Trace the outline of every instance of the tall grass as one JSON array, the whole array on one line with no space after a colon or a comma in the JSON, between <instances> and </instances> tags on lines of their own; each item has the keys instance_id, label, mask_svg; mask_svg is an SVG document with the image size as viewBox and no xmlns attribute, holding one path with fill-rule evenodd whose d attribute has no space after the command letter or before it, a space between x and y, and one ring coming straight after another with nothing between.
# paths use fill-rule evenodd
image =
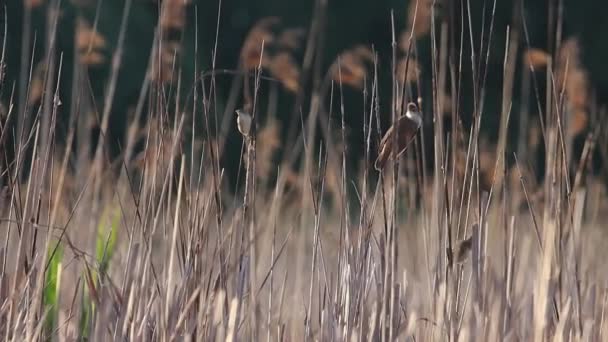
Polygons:
<instances>
[{"instance_id":1,"label":"tall grass","mask_svg":"<svg viewBox=\"0 0 608 342\"><path fill-rule=\"evenodd\" d=\"M26 98L9 100L6 117L18 117L19 134L5 124L1 134L15 140L14 160L2 174L7 183L2 204L3 242L0 279L0 334L5 341L38 340L317 340L390 341L606 340L607 270L601 252L608 244L602 225L606 197L588 168L595 148L605 153L606 124L599 122L589 133L582 156L572 154L572 137L582 131L570 128L576 120L590 120L589 87L576 44L565 44L560 35L561 15L549 16L555 44L553 51L535 51L530 48L525 17L517 17L504 33L505 40L496 42L495 1L488 3L481 18L474 17L470 2L450 2L441 18L434 0L412 0L406 27L396 27L395 12L390 17L392 56L380 56L372 48L356 47L341 54L325 74L322 68L323 31L327 20L327 0L318 0L305 45L303 66L297 65L291 54L301 44L301 30L275 31L273 18L260 23L249 33L237 71L216 70L217 32L215 49L194 54L212 54L212 70L196 73L192 92L182 97L178 49L165 31L185 26L181 1L165 1L146 77L134 117L127 124L126 148L116 161L108 158L106 134L120 67L131 2L127 0L100 120L101 134L92 159L79 158L73 167L72 142L87 134L77 110L86 95L76 90L65 147L56 136L59 84L63 68L61 53L50 59L44 79L45 97L28 127ZM234 92L244 91L244 106L254 117L251 135L243 137L242 155L245 186L231 194L221 162L227 129L235 129L234 97L226 108L219 108L217 77L234 77ZM420 136L402 158L378 175L373 169L374 148L390 123L379 108L390 97L392 122L402 115L407 101L417 101L426 119ZM537 138L546 152L544 183L537 187L529 169L534 157L528 149L528 125L514 142L508 133L515 115L541 126ZM296 102L286 142L280 140L274 125L278 86L295 93ZM430 34L432 96L422 99L418 38ZM502 74L501 113L488 113L485 107L489 73ZM536 111L515 112L516 73L522 73L523 89L532 90ZM364 127L350 128L351 134L364 134L364 153L349 149L345 116L363 115ZM365 105L361 113L345 113L344 87L360 88ZM481 122L486 115L500 115L496 146L485 146ZM463 127L462 96L473 96L472 125ZM390 57L391 92L381 88L379 75ZM544 68L547 88L544 105L539 94L540 73L535 68ZM185 130L202 124L205 138L193 136L187 145ZM491 55L503 56L502 71L490 68ZM145 102L150 103L146 127L138 127ZM362 167L355 173L346 167L351 158L361 159ZM55 30L48 35L48 56L54 55ZM269 99L268 115L261 115L260 99ZM472 76L471 89L465 89L464 72ZM285 149L284 158L276 163L278 145ZM136 158L138 140L144 140L144 151ZM22 75L18 87L28 90L27 77ZM550 13L561 13L561 3L548 8ZM289 46L277 55L274 43ZM430 150L433 160L432 170L425 165ZM224 15L220 1L217 30ZM527 56L523 64L517 64L518 55ZM297 154L306 158L296 165Z\"/></svg>"}]
</instances>

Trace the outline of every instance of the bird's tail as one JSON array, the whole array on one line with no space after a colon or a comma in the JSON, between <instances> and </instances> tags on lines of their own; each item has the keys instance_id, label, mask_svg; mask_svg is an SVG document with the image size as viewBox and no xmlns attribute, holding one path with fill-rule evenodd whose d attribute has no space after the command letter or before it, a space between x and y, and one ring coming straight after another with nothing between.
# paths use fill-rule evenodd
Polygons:
<instances>
[{"instance_id":1,"label":"bird's tail","mask_svg":"<svg viewBox=\"0 0 608 342\"><path fill-rule=\"evenodd\" d=\"M383 170L388 159L390 155L390 153L387 153L386 149L383 149L378 156L374 164L375 169L379 171L381 171Z\"/></svg>"}]
</instances>

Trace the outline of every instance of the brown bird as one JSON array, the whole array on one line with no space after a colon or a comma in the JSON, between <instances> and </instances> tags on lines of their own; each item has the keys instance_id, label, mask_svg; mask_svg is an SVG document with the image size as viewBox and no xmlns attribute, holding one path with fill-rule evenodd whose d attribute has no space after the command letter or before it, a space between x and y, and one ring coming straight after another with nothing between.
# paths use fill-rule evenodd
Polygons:
<instances>
[{"instance_id":1,"label":"brown bird","mask_svg":"<svg viewBox=\"0 0 608 342\"><path fill-rule=\"evenodd\" d=\"M250 133L252 121L252 116L248 113L245 111L241 109L237 109L236 111L237 117L237 125L238 129L244 137L248 137Z\"/></svg>"},{"instance_id":2,"label":"brown bird","mask_svg":"<svg viewBox=\"0 0 608 342\"><path fill-rule=\"evenodd\" d=\"M394 125L390 127L382 139L379 148L379 155L375 162L375 168L380 171L384 168L387 161L393 158L393 149L395 126L397 126L397 154L398 156L405 151L414 138L416 134L422 125L422 118L417 106L411 101L407 106L406 114L398 119Z\"/></svg>"},{"instance_id":3,"label":"brown bird","mask_svg":"<svg viewBox=\"0 0 608 342\"><path fill-rule=\"evenodd\" d=\"M473 240L472 236L470 236L464 240L455 243L452 252L448 247L446 249L448 260L450 264L461 264L465 262L468 258L471 252Z\"/></svg>"}]
</instances>

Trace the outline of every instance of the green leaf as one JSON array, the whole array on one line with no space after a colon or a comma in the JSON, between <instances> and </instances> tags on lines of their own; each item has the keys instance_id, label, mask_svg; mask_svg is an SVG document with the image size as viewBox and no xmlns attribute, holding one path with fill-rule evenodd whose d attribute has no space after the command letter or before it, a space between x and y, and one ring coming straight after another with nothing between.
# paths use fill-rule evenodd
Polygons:
<instances>
[{"instance_id":1,"label":"green leaf","mask_svg":"<svg viewBox=\"0 0 608 342\"><path fill-rule=\"evenodd\" d=\"M118 228L120 223L121 215L120 209L115 209L111 219L109 230L109 232L106 226L107 219L105 218L109 215L103 215L99 225L96 243L96 260L99 266L99 272L104 273L107 271L110 261L115 251Z\"/></svg>"},{"instance_id":2,"label":"green leaf","mask_svg":"<svg viewBox=\"0 0 608 342\"><path fill-rule=\"evenodd\" d=\"M48 311L45 324L47 333L51 333L56 327L56 319L57 321L59 307L58 302L60 287L61 268L63 256L63 249L61 245L57 246L56 252L53 255L54 245L52 245L48 252L50 260L49 261L49 266L46 272L45 279L45 286L43 292L43 302L45 307Z\"/></svg>"}]
</instances>

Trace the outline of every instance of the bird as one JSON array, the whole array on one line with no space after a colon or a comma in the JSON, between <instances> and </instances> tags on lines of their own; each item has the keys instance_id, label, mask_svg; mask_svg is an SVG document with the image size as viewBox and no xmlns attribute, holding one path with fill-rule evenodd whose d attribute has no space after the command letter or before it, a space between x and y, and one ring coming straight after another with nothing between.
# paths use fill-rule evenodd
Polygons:
<instances>
[{"instance_id":1,"label":"bird","mask_svg":"<svg viewBox=\"0 0 608 342\"><path fill-rule=\"evenodd\" d=\"M237 125L238 129L243 136L245 137L249 137L251 127L252 119L251 115L241 109L237 109L236 111L237 117Z\"/></svg>"},{"instance_id":2,"label":"bird","mask_svg":"<svg viewBox=\"0 0 608 342\"><path fill-rule=\"evenodd\" d=\"M395 124L388 129L381 141L379 147L379 153L374 166L379 171L383 170L388 160L393 158L394 138L395 130L397 130L397 156L404 152L415 137L416 134L422 125L422 117L415 103L411 102L407 106L406 114L399 118Z\"/></svg>"},{"instance_id":3,"label":"bird","mask_svg":"<svg viewBox=\"0 0 608 342\"><path fill-rule=\"evenodd\" d=\"M471 253L473 240L473 236L469 236L469 237L461 241L456 242L454 246L452 252L448 247L446 249L448 260L450 264L461 264L465 262L468 258Z\"/></svg>"}]
</instances>

